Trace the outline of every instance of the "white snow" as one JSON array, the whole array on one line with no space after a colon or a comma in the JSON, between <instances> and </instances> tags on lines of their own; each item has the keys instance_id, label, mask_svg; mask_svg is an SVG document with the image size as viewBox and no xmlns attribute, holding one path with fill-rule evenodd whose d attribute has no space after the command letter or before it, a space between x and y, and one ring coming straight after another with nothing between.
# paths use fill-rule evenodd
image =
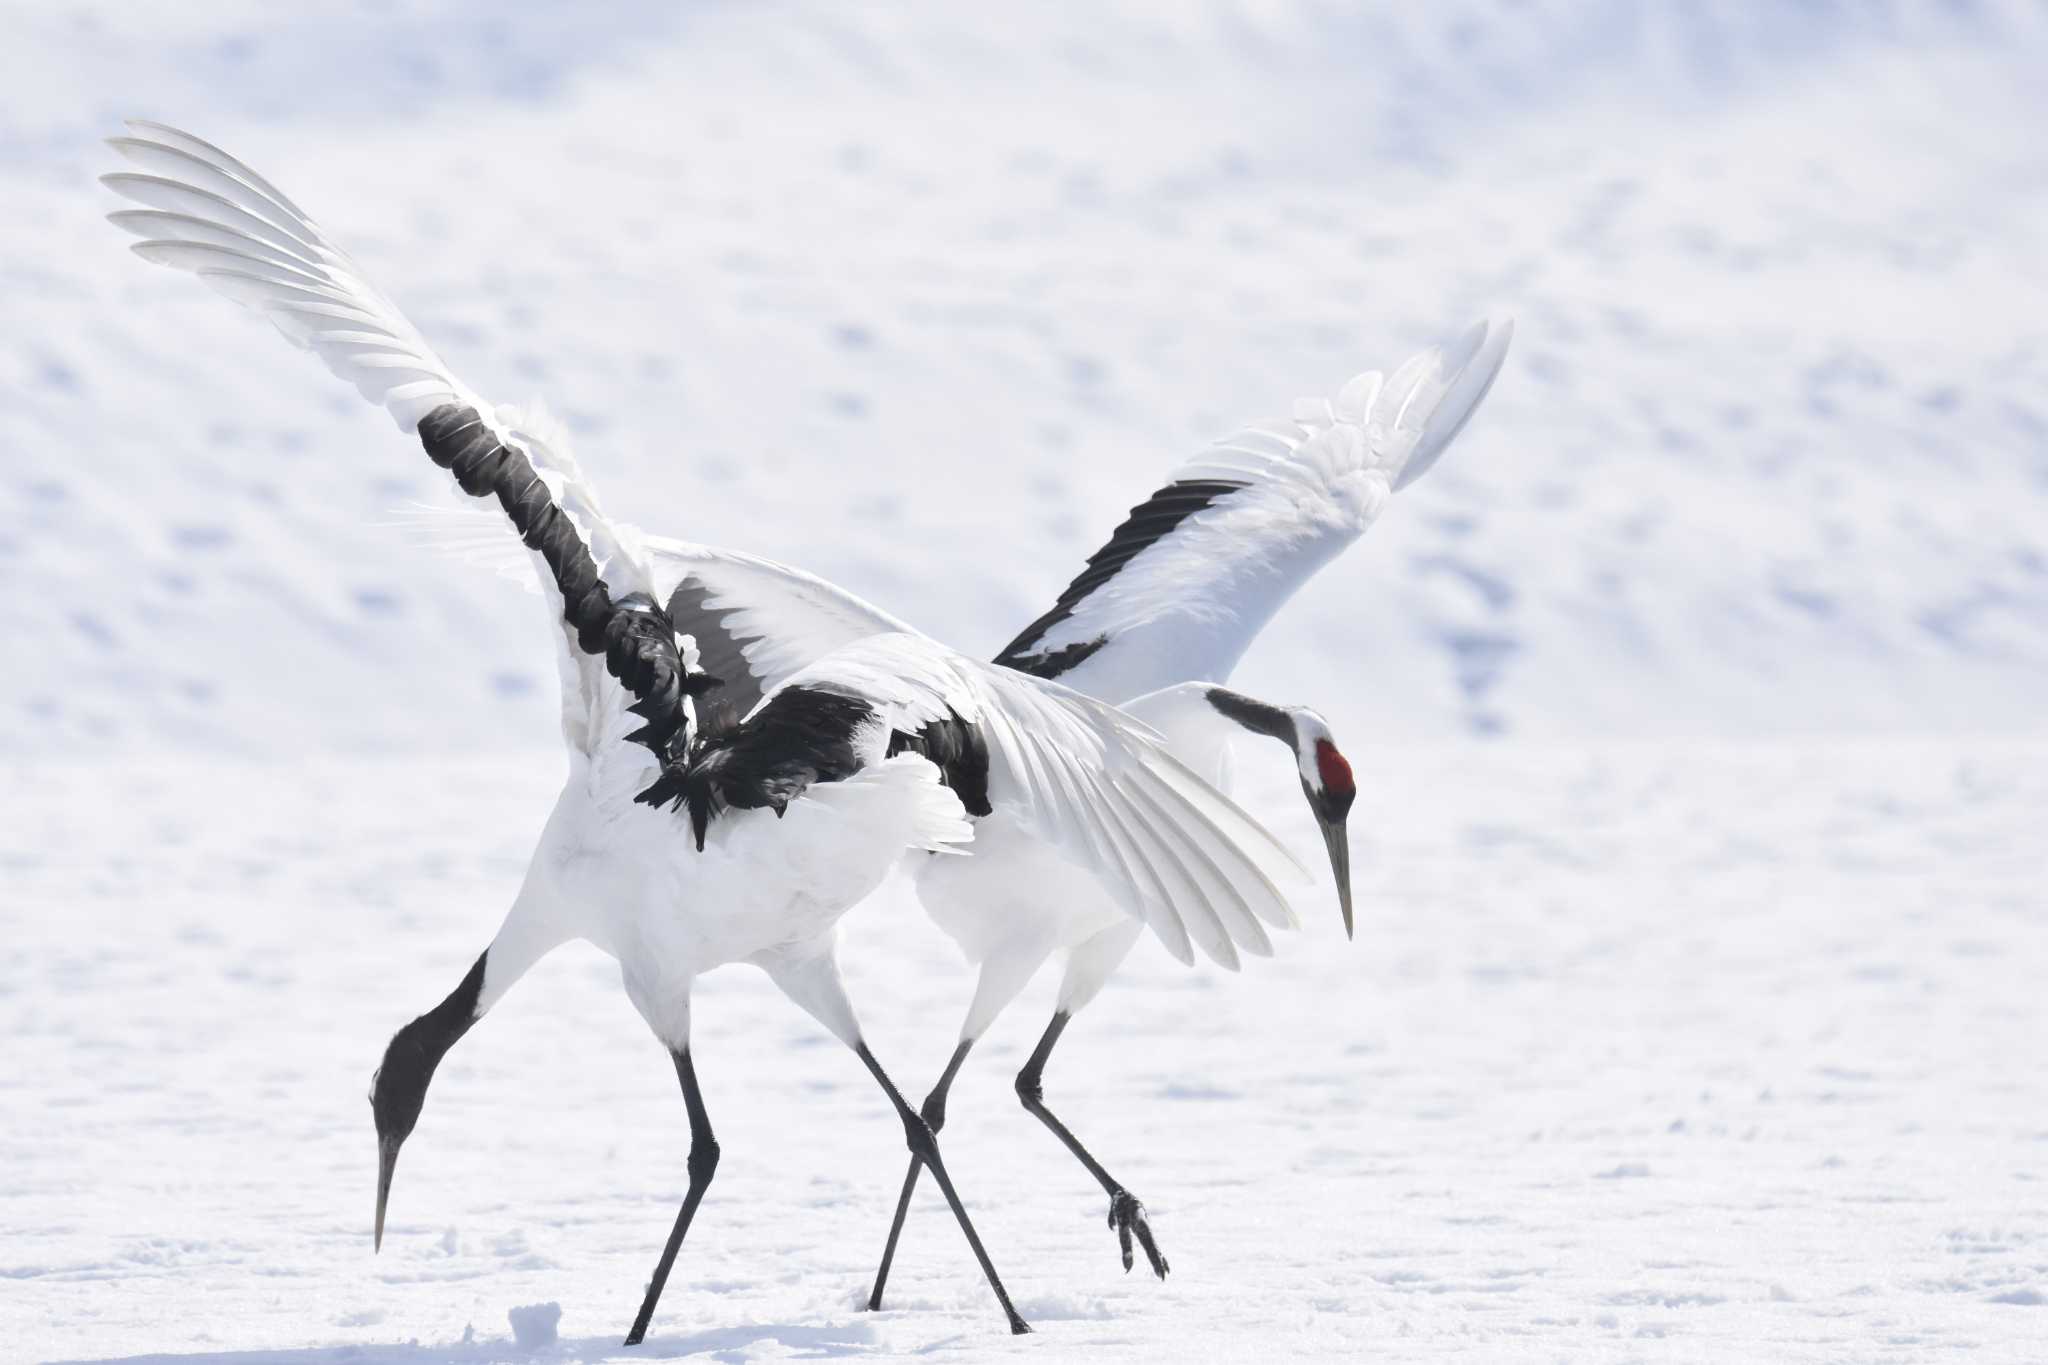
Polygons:
<instances>
[{"instance_id":1,"label":"white snow","mask_svg":"<svg viewBox=\"0 0 2048 1365\"><path fill-rule=\"evenodd\" d=\"M1047 1097L1151 1209L1173 1276L1124 1275L1099 1190L1018 1106L1009 1084L1051 1007L1052 982L1034 987L962 1072L944 1133L950 1164L1038 1340L1013 1348L941 1203L927 1191L914 1209L884 1315L859 1311L902 1170L902 1133L858 1063L748 968L707 977L698 1004L697 1063L724 1156L643 1354L919 1354L938 1361L1348 1358L2039 1359L2048 1276L2048 1106L2040 1061L2041 907L2048 743L1444 745L1377 749L1360 767L1359 942L1345 945L1332 895L1308 903L1304 937L1235 978L1146 949L1072 1030L1047 1075ZM341 1342L370 1362L493 1359L507 1305L559 1302L565 1359L615 1356L682 1192L688 1131L669 1065L592 949L551 958L447 1058L399 1169L384 1253L369 1250L375 1159L365 1088L387 1033L458 979L512 891L559 769L549 754L464 761L30 768L0 851L12 891L0 1013L10 1044L0 1156L0 1337L26 1359L323 1360ZM877 1054L917 1091L938 1073L969 983L916 911L892 893L857 912L848 970ZM1282 755L1252 783L1298 848L1314 844Z\"/></svg>"},{"instance_id":2,"label":"white snow","mask_svg":"<svg viewBox=\"0 0 2048 1365\"><path fill-rule=\"evenodd\" d=\"M679 1198L688 1134L671 1072L595 953L565 951L450 1055L399 1171L385 1253L371 1257L368 1076L392 1028L448 990L497 923L558 778L552 669L531 597L423 547L403 509L448 495L383 416L215 295L128 256L94 177L123 114L175 121L244 155L325 222L479 391L564 413L609 506L652 528L792 559L962 646L991 652L1045 605L1125 508L1202 442L1500 310L1518 320L1508 371L1458 445L1274 623L1235 681L1327 714L1358 769L1359 942L1343 944L1331 896L1304 902L1308 935L1235 979L1142 952L1055 1057L1047 1095L1151 1208L1174 1278L1122 1275L1100 1196L1009 1092L1051 999L1040 982L971 1062L951 1105L947 1155L1038 1338L1010 1343L934 1195L913 1218L885 1315L857 1312L902 1167L901 1136L858 1064L748 971L706 982L699 1067L726 1156L642 1355L1153 1359L2043 1359L2047 1354L2048 727L2048 14L2027 0L1727 6L1599 0L1344 7L1271 0L953 8L376 5L22 6L0 45L0 587L6 599L0 742L0 1356L37 1360L480 1362L517 1354L507 1315L559 1303L551 1360L613 1356ZM943 1061L969 982L897 891L859 912L853 987L884 1060L919 1093ZM1247 796L1319 859L1286 769L1246 754Z\"/></svg>"},{"instance_id":3,"label":"white snow","mask_svg":"<svg viewBox=\"0 0 2048 1365\"><path fill-rule=\"evenodd\" d=\"M513 1307L507 1314L516 1345L522 1350L531 1352L555 1345L558 1339L557 1332L563 1309L557 1302Z\"/></svg>"}]
</instances>

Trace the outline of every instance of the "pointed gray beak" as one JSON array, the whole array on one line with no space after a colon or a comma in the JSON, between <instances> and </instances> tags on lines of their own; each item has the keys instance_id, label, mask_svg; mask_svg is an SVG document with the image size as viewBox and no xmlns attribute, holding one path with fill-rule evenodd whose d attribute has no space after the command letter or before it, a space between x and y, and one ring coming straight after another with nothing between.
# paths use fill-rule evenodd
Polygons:
<instances>
[{"instance_id":1,"label":"pointed gray beak","mask_svg":"<svg viewBox=\"0 0 2048 1365\"><path fill-rule=\"evenodd\" d=\"M401 1141L397 1139L379 1137L379 1167L373 1239L373 1252L380 1251L385 1224L387 1203Z\"/></svg>"},{"instance_id":2,"label":"pointed gray beak","mask_svg":"<svg viewBox=\"0 0 2048 1365\"><path fill-rule=\"evenodd\" d=\"M1328 850L1334 879L1338 893L1347 940L1354 938L1354 914L1349 872L1349 852L1347 826L1343 820L1331 821L1318 815L1318 823Z\"/></svg>"}]
</instances>

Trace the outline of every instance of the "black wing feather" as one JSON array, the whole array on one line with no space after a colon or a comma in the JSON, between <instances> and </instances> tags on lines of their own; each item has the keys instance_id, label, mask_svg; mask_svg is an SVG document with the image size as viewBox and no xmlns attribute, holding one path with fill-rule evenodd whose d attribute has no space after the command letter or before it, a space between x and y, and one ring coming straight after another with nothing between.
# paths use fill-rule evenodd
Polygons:
<instances>
[{"instance_id":1,"label":"black wing feather","mask_svg":"<svg viewBox=\"0 0 2048 1365\"><path fill-rule=\"evenodd\" d=\"M668 764L654 783L635 798L646 805L688 809L697 846L701 851L709 822L726 808L782 810L813 783L845 780L863 765L854 739L861 728L876 721L876 711L862 699L819 689L795 686L780 690L743 723L722 734L703 738L685 762Z\"/></svg>"},{"instance_id":2,"label":"black wing feather","mask_svg":"<svg viewBox=\"0 0 2048 1365\"><path fill-rule=\"evenodd\" d=\"M449 470L466 493L478 497L495 495L525 545L541 554L563 598L565 619L583 652L605 658L607 669L637 700L630 710L647 723L627 738L650 749L667 765L687 746L687 698L717 684L715 678L687 671L676 642L674 625L658 604L644 594L630 593L614 600L585 543L522 451L502 443L473 407L448 402L426 414L416 426L423 445L433 462Z\"/></svg>"},{"instance_id":3,"label":"black wing feather","mask_svg":"<svg viewBox=\"0 0 2048 1365\"><path fill-rule=\"evenodd\" d=\"M1086 598L1117 575L1131 560L1177 528L1186 519L1247 484L1229 480L1189 480L1169 484L1132 509L1105 545L1089 558L1083 570L1060 595L1052 609L1031 624L996 656L995 662L1042 678L1053 679L1079 664L1107 642L1107 637L1071 644L1051 652L1038 647L1041 640L1054 626L1071 616Z\"/></svg>"}]
</instances>

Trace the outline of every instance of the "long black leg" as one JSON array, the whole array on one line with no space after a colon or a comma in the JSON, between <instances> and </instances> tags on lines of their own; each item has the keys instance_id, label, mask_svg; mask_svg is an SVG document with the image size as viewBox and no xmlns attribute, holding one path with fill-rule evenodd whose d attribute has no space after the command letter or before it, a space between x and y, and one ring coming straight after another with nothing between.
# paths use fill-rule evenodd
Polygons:
<instances>
[{"instance_id":1,"label":"long black leg","mask_svg":"<svg viewBox=\"0 0 2048 1365\"><path fill-rule=\"evenodd\" d=\"M624 1345L641 1344L676 1257L696 1211L718 1165L719 1148L708 1119L688 1048L672 1054L688 1112L691 1129L691 1147L687 1162L689 1183L686 1195L648 1287L645 1298Z\"/></svg>"},{"instance_id":2,"label":"long black leg","mask_svg":"<svg viewBox=\"0 0 2048 1365\"><path fill-rule=\"evenodd\" d=\"M868 1305L870 1311L880 1311L886 1284L910 1202L923 1168L923 1162L913 1154L909 1164ZM944 1127L947 1095L955 1077L973 1044L973 1039L963 1039L958 1045L941 1077L922 1105L919 1112L934 1135Z\"/></svg>"},{"instance_id":3,"label":"long black leg","mask_svg":"<svg viewBox=\"0 0 2048 1365\"><path fill-rule=\"evenodd\" d=\"M883 1088L904 1123L907 1143L915 1160L930 1168L957 1220L987 1280L1005 1313L1013 1334L1024 1334L1031 1330L1015 1309L946 1171L930 1124L909 1106L863 1041L856 1048L857 1054Z\"/></svg>"},{"instance_id":4,"label":"long black leg","mask_svg":"<svg viewBox=\"0 0 2048 1365\"><path fill-rule=\"evenodd\" d=\"M1132 1242L1134 1233L1156 1275L1164 1280L1170 1267L1159 1251L1143 1205L1102 1167L1067 1127L1042 1102L1042 1073L1051 1053L1071 1016L1064 1011L1055 1013L1029 1060L1016 1078L1015 1087L1024 1108L1042 1121L1086 1168L1110 1196L1109 1224L1118 1234L1124 1268L1129 1272L1134 1262Z\"/></svg>"}]
</instances>

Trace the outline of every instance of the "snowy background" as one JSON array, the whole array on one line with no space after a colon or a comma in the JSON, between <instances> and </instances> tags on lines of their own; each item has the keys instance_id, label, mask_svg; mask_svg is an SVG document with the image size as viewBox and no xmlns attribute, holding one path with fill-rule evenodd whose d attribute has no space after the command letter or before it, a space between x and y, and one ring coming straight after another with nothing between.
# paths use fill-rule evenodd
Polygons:
<instances>
[{"instance_id":1,"label":"snowy background","mask_svg":"<svg viewBox=\"0 0 2048 1365\"><path fill-rule=\"evenodd\" d=\"M1519 327L1501 384L1451 455L1274 623L1236 680L1328 714L1360 770L1358 944L1316 898L1304 938L1239 980L1142 952L1054 1061L1048 1096L1153 1210L1174 1279L1124 1278L1094 1190L1008 1092L1050 999L1028 995L968 1068L951 1110L948 1156L1039 1338L1008 1341L935 1197L918 1209L884 1316L856 1312L900 1171L900 1134L857 1066L751 972L705 983L699 1064L726 1158L643 1354L1073 1358L1889 1359L2048 1358L2048 836L2048 11L2036 3L1274 3L949 7L223 4L0 8L0 586L8 605L0 704L0 1358L465 1362L515 1355L507 1309L560 1302L560 1357L614 1351L680 1193L686 1128L667 1067L594 952L561 953L450 1057L394 1192L394 1236L373 1260L367 1078L392 1028L447 990L498 921L557 779L552 666L529 594L425 546L406 509L446 501L439 476L379 413L217 296L128 256L96 183L124 114L177 122L245 157L326 223L480 391L565 415L610 506L650 528L776 555L828 575L959 646L990 653L1048 603L1127 506L1203 441L1499 311ZM899 894L862 909L849 968L882 1057L917 1091L947 1053L968 980ZM1317 857L1288 776L1246 762L1246 796Z\"/></svg>"}]
</instances>

